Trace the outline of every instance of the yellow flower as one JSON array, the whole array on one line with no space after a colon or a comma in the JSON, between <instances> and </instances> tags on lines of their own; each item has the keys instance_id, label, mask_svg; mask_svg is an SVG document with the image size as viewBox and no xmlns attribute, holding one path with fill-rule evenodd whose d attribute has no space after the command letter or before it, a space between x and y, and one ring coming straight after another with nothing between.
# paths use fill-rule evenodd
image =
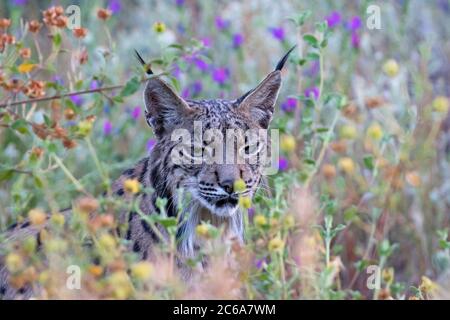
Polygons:
<instances>
[{"instance_id":1,"label":"yellow flower","mask_svg":"<svg viewBox=\"0 0 450 320\"><path fill-rule=\"evenodd\" d=\"M346 125L340 128L340 137L343 139L347 139L351 140L356 138L357 136L357 131L355 127L350 125Z\"/></svg>"},{"instance_id":2,"label":"yellow flower","mask_svg":"<svg viewBox=\"0 0 450 320\"><path fill-rule=\"evenodd\" d=\"M23 261L21 256L15 253L10 253L6 258L5 263L6 267L10 273L15 273L21 270L24 266Z\"/></svg>"},{"instance_id":3,"label":"yellow flower","mask_svg":"<svg viewBox=\"0 0 450 320\"><path fill-rule=\"evenodd\" d=\"M254 220L254 224L259 227L261 227L267 225L267 220L265 216L260 214L256 215L255 214Z\"/></svg>"},{"instance_id":4,"label":"yellow flower","mask_svg":"<svg viewBox=\"0 0 450 320\"><path fill-rule=\"evenodd\" d=\"M151 276L153 269L152 265L148 262L143 261L141 262L135 263L135 264L131 266L131 272L134 278L138 279L139 280L146 280Z\"/></svg>"},{"instance_id":5,"label":"yellow flower","mask_svg":"<svg viewBox=\"0 0 450 320\"><path fill-rule=\"evenodd\" d=\"M285 216L283 222L286 228L291 228L295 226L295 219L293 215L291 214L289 214Z\"/></svg>"},{"instance_id":6,"label":"yellow flower","mask_svg":"<svg viewBox=\"0 0 450 320\"><path fill-rule=\"evenodd\" d=\"M83 136L88 136L92 130L93 125L92 122L92 121L87 120L83 120L78 123L78 133Z\"/></svg>"},{"instance_id":7,"label":"yellow flower","mask_svg":"<svg viewBox=\"0 0 450 320\"><path fill-rule=\"evenodd\" d=\"M449 109L450 104L448 98L444 96L439 96L435 98L432 103L433 109L437 112L443 113L447 113Z\"/></svg>"},{"instance_id":8,"label":"yellow flower","mask_svg":"<svg viewBox=\"0 0 450 320\"><path fill-rule=\"evenodd\" d=\"M126 272L124 271L116 271L118 272L114 272L109 278L108 281L112 288L114 297L118 299L125 299L130 297L133 291L133 288L131 284L128 276Z\"/></svg>"},{"instance_id":9,"label":"yellow flower","mask_svg":"<svg viewBox=\"0 0 450 320\"><path fill-rule=\"evenodd\" d=\"M33 209L28 212L28 217L32 225L41 225L44 223L45 223L47 217L45 213L45 212L40 209Z\"/></svg>"},{"instance_id":10,"label":"yellow flower","mask_svg":"<svg viewBox=\"0 0 450 320\"><path fill-rule=\"evenodd\" d=\"M27 63L23 63L18 66L18 71L21 73L28 73L34 69L36 65L37 64Z\"/></svg>"},{"instance_id":11,"label":"yellow flower","mask_svg":"<svg viewBox=\"0 0 450 320\"><path fill-rule=\"evenodd\" d=\"M116 241L114 237L109 234L105 233L99 238L98 242L100 247L106 251L108 252L114 250L116 246Z\"/></svg>"},{"instance_id":12,"label":"yellow flower","mask_svg":"<svg viewBox=\"0 0 450 320\"><path fill-rule=\"evenodd\" d=\"M343 157L345 158L341 158L338 163L339 167L346 173L348 174L352 174L353 173L355 169L355 165L352 159L348 157Z\"/></svg>"},{"instance_id":13,"label":"yellow flower","mask_svg":"<svg viewBox=\"0 0 450 320\"><path fill-rule=\"evenodd\" d=\"M136 179L126 179L123 185L125 192L129 193L134 194L138 193L140 189L140 184L138 180Z\"/></svg>"},{"instance_id":14,"label":"yellow flower","mask_svg":"<svg viewBox=\"0 0 450 320\"><path fill-rule=\"evenodd\" d=\"M392 268L382 269L382 277L385 283L390 284L394 281L394 269Z\"/></svg>"},{"instance_id":15,"label":"yellow flower","mask_svg":"<svg viewBox=\"0 0 450 320\"><path fill-rule=\"evenodd\" d=\"M234 191L237 192L242 192L246 190L246 184L243 179L239 179L234 182Z\"/></svg>"},{"instance_id":16,"label":"yellow flower","mask_svg":"<svg viewBox=\"0 0 450 320\"><path fill-rule=\"evenodd\" d=\"M252 203L252 201L250 197L246 196L243 196L239 197L239 205L246 209L249 209L251 207Z\"/></svg>"},{"instance_id":17,"label":"yellow flower","mask_svg":"<svg viewBox=\"0 0 450 320\"><path fill-rule=\"evenodd\" d=\"M65 218L63 214L59 213L54 213L56 214L52 214L51 218L51 222L58 226L63 226L65 222Z\"/></svg>"},{"instance_id":18,"label":"yellow flower","mask_svg":"<svg viewBox=\"0 0 450 320\"><path fill-rule=\"evenodd\" d=\"M296 144L295 138L291 135L284 135L281 137L280 146L281 150L287 153L293 152L295 150Z\"/></svg>"},{"instance_id":19,"label":"yellow flower","mask_svg":"<svg viewBox=\"0 0 450 320\"><path fill-rule=\"evenodd\" d=\"M207 237L209 234L209 229L208 225L202 223L196 227L196 234L200 236Z\"/></svg>"},{"instance_id":20,"label":"yellow flower","mask_svg":"<svg viewBox=\"0 0 450 320\"><path fill-rule=\"evenodd\" d=\"M420 290L425 293L429 293L437 289L438 285L432 281L432 280L425 276L422 276L421 283L419 287Z\"/></svg>"},{"instance_id":21,"label":"yellow flower","mask_svg":"<svg viewBox=\"0 0 450 320\"><path fill-rule=\"evenodd\" d=\"M160 22L155 22L153 25L153 30L157 33L163 33L166 29L166 25L164 23Z\"/></svg>"},{"instance_id":22,"label":"yellow flower","mask_svg":"<svg viewBox=\"0 0 450 320\"><path fill-rule=\"evenodd\" d=\"M380 140L383 136L383 131L381 127L378 123L372 123L367 130L367 136L372 139L375 140Z\"/></svg>"},{"instance_id":23,"label":"yellow flower","mask_svg":"<svg viewBox=\"0 0 450 320\"><path fill-rule=\"evenodd\" d=\"M284 243L282 239L278 237L275 237L269 241L268 247L269 251L273 252L278 251L279 251L283 250L284 246Z\"/></svg>"},{"instance_id":24,"label":"yellow flower","mask_svg":"<svg viewBox=\"0 0 450 320\"><path fill-rule=\"evenodd\" d=\"M35 252L37 245L36 241L36 237L30 236L26 238L23 243L23 249L24 249L26 253L31 254Z\"/></svg>"},{"instance_id":25,"label":"yellow flower","mask_svg":"<svg viewBox=\"0 0 450 320\"><path fill-rule=\"evenodd\" d=\"M394 77L398 74L399 70L399 66L397 62L393 59L389 59L384 63L383 68L384 73L390 77Z\"/></svg>"}]
</instances>

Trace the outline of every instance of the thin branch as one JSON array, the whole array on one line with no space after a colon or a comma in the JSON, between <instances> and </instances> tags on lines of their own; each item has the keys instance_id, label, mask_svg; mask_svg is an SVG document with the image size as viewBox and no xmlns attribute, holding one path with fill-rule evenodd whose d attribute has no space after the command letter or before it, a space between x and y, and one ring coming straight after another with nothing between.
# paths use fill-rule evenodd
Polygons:
<instances>
[{"instance_id":1,"label":"thin branch","mask_svg":"<svg viewBox=\"0 0 450 320\"><path fill-rule=\"evenodd\" d=\"M63 94L59 94L51 96L45 97L19 101L8 103L4 103L0 104L0 108L3 108L11 106L19 105L27 103L39 102L52 100L67 97L92 93L99 92L108 91L122 88L126 85L124 84L120 85L117 85L85 90L76 92L72 92ZM139 82L143 82L145 81L149 79L143 79Z\"/></svg>"}]
</instances>

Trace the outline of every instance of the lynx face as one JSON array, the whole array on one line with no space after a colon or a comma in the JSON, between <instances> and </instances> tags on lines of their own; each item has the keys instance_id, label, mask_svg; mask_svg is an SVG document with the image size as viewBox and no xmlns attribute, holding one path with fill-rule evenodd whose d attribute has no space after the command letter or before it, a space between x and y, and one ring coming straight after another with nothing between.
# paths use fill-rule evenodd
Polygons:
<instances>
[{"instance_id":1,"label":"lynx face","mask_svg":"<svg viewBox=\"0 0 450 320\"><path fill-rule=\"evenodd\" d=\"M261 140L255 139L255 135L263 130L267 129L272 118L274 107L281 83L281 72L277 70L271 73L254 89L239 99L233 100L201 100L197 101L185 100L172 91L168 85L158 78L153 78L148 81L144 94L147 121L153 128L159 140L155 151L165 155L164 170L175 177L173 187L183 187L191 193L192 197L213 214L223 217L230 217L237 212L239 196L252 197L261 177L263 163L261 156L266 147ZM245 183L245 189L238 192L233 187L237 179L242 179Z\"/></svg>"}]
</instances>

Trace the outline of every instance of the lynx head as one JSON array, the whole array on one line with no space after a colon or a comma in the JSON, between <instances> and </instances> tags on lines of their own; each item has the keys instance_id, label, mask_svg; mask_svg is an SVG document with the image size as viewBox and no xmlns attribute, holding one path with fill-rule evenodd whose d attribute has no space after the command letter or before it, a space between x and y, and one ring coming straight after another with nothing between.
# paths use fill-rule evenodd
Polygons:
<instances>
[{"instance_id":1,"label":"lynx head","mask_svg":"<svg viewBox=\"0 0 450 320\"><path fill-rule=\"evenodd\" d=\"M274 112L274 108L281 84L281 70L292 48L280 61L275 70L266 76L260 84L240 98L233 100L187 100L180 97L159 77L153 76L148 80L144 93L147 123L152 127L158 140L152 152L152 158L156 165L151 174L152 184L159 196L173 199L179 187L189 191L193 199L213 214L223 217L231 217L237 211L239 196L252 197L260 181L263 165L262 156L267 149L258 133L268 128ZM246 187L236 191L234 187L237 180L242 180ZM144 64L142 58L137 54L140 61Z\"/></svg>"}]
</instances>

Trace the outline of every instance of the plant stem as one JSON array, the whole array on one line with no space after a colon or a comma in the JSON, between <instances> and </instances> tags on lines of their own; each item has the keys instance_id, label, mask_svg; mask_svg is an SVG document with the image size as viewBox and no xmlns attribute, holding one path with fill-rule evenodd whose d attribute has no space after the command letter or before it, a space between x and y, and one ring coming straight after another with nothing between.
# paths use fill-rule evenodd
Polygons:
<instances>
[{"instance_id":1,"label":"plant stem","mask_svg":"<svg viewBox=\"0 0 450 320\"><path fill-rule=\"evenodd\" d=\"M53 154L53 157L55 161L65 174L72 182L75 186L78 191L88 194L84 188L81 184L72 174L63 163L62 161L57 155Z\"/></svg>"}]
</instances>

